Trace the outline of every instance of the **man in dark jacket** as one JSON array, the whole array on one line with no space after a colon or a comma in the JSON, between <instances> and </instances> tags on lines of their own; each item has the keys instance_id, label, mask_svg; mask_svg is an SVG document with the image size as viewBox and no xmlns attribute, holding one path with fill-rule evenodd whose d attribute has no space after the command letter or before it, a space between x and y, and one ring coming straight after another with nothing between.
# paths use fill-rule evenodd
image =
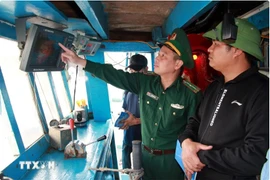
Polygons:
<instances>
[{"instance_id":1,"label":"man in dark jacket","mask_svg":"<svg viewBox=\"0 0 270 180\"><path fill-rule=\"evenodd\" d=\"M222 73L223 76L214 81L206 90L202 101L194 117L190 119L185 131L179 138L182 148L182 159L187 174L198 172L196 180L226 180L235 179L256 180L256 175L259 175L263 165L266 160L265 156L269 146L269 79L258 72L258 68L253 64L264 59L260 47L260 34L254 25L245 20L235 18L235 23L238 28L236 41L232 43L226 43L221 37L222 22L215 29L204 34L204 36L213 40L212 46L208 49L210 66Z\"/></svg>"}]
</instances>

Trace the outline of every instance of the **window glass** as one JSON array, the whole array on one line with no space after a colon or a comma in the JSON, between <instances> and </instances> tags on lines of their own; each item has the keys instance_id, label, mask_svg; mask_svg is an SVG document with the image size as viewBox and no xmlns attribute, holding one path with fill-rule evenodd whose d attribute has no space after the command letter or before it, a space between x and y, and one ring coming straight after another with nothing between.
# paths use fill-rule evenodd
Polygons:
<instances>
[{"instance_id":1,"label":"window glass","mask_svg":"<svg viewBox=\"0 0 270 180\"><path fill-rule=\"evenodd\" d=\"M75 86L76 72L76 66L72 64L69 64L68 69L68 83L71 96L72 100L72 107L73 105L74 93L75 87L76 89L75 100L75 104L74 108L77 109L79 108L78 104L76 102L83 100L84 100L86 104L87 106L88 95L87 97L86 86L86 82L87 78L85 74L85 71L81 68L83 67L78 66L78 71L77 78L76 87Z\"/></svg>"},{"instance_id":2,"label":"window glass","mask_svg":"<svg viewBox=\"0 0 270 180\"><path fill-rule=\"evenodd\" d=\"M116 119L117 119L118 115L122 110L122 102L123 98L124 90L120 89L109 84L108 85L108 89L110 104L111 113L113 120ZM129 62L129 59L128 62L126 62L127 58L127 54L129 58L131 55L131 53L121 52L106 52L105 54L104 52L105 63L110 64L112 64L116 69L120 69L125 71L125 68Z\"/></svg>"},{"instance_id":3,"label":"window glass","mask_svg":"<svg viewBox=\"0 0 270 180\"><path fill-rule=\"evenodd\" d=\"M146 57L146 58L148 62L147 67L148 65L148 71L152 71L152 66L151 53L147 53L125 52L105 52L104 55L105 63L112 64L116 69L120 69L125 71L125 69L129 63L130 57L136 54L140 54ZM112 112L112 115L115 119L115 116L118 117L118 115L122 110L122 102L123 98L124 90L117 88L109 84L108 85L108 89L110 101L110 108Z\"/></svg>"},{"instance_id":4,"label":"window glass","mask_svg":"<svg viewBox=\"0 0 270 180\"><path fill-rule=\"evenodd\" d=\"M0 150L0 171L1 171L5 168L19 155L19 151L17 146L16 143L13 131L12 131L11 127L6 110L2 96L1 92L0 95L0 124L1 122L0 129L0 140L2 149L1 147Z\"/></svg>"},{"instance_id":5,"label":"window glass","mask_svg":"<svg viewBox=\"0 0 270 180\"><path fill-rule=\"evenodd\" d=\"M49 126L49 122L53 119L60 120L56 105L54 99L50 84L49 79L47 72L36 72L38 73L34 73L35 81L39 94L45 116L47 123L48 127Z\"/></svg>"},{"instance_id":6,"label":"window glass","mask_svg":"<svg viewBox=\"0 0 270 180\"><path fill-rule=\"evenodd\" d=\"M17 46L17 42L4 39L0 37L0 64L5 82L11 103L12 107L24 145L26 148L28 147L43 135L43 129L39 118L38 113L36 106L36 99L32 90L28 76L28 73L24 72L19 69L20 62L19 59L20 51Z\"/></svg>"},{"instance_id":7,"label":"window glass","mask_svg":"<svg viewBox=\"0 0 270 180\"><path fill-rule=\"evenodd\" d=\"M61 72L52 72L52 75L55 86L56 94L58 98L60 105L62 113L64 117L68 116L71 112L71 108L69 104L68 97L65 89L63 80Z\"/></svg>"}]
</instances>

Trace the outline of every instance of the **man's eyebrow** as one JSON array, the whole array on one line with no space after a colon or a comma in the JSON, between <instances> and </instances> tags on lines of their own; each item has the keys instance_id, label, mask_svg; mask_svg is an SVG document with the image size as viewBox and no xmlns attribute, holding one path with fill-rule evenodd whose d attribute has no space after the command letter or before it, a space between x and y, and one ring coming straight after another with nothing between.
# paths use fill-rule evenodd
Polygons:
<instances>
[{"instance_id":1,"label":"man's eyebrow","mask_svg":"<svg viewBox=\"0 0 270 180\"><path fill-rule=\"evenodd\" d=\"M165 52L164 51L160 51L157 53L161 54L165 54Z\"/></svg>"},{"instance_id":2,"label":"man's eyebrow","mask_svg":"<svg viewBox=\"0 0 270 180\"><path fill-rule=\"evenodd\" d=\"M169 54L167 52L163 52L165 54Z\"/></svg>"}]
</instances>

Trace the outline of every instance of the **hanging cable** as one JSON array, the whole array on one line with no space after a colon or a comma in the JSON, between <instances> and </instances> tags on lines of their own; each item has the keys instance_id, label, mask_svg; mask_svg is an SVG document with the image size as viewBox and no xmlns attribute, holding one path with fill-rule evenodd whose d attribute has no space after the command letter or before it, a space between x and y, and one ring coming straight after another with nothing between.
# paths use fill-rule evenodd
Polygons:
<instances>
[{"instance_id":1,"label":"hanging cable","mask_svg":"<svg viewBox=\"0 0 270 180\"><path fill-rule=\"evenodd\" d=\"M78 64L76 67L75 83L74 90L73 98L73 102L72 113L74 111L75 107L75 102L76 88L77 81L78 69Z\"/></svg>"},{"instance_id":2,"label":"hanging cable","mask_svg":"<svg viewBox=\"0 0 270 180\"><path fill-rule=\"evenodd\" d=\"M110 58L113 62L114 63L116 64L112 64L113 66L118 65L124 67L126 67L120 64L127 59L126 58L126 57L122 60L118 62L113 59L108 53L105 53L105 55L109 57L109 60Z\"/></svg>"}]
</instances>

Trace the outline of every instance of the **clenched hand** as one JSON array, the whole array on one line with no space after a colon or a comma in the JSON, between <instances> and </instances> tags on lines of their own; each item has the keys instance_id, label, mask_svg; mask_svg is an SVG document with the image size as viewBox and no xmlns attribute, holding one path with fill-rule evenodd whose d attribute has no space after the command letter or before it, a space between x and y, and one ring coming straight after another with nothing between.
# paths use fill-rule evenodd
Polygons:
<instances>
[{"instance_id":1,"label":"clenched hand","mask_svg":"<svg viewBox=\"0 0 270 180\"><path fill-rule=\"evenodd\" d=\"M188 180L194 172L198 172L206 165L202 163L198 157L197 154L200 150L208 150L212 149L212 146L203 145L203 144L195 142L189 139L187 139L182 142L182 158L185 169L189 177L188 176Z\"/></svg>"}]
</instances>

